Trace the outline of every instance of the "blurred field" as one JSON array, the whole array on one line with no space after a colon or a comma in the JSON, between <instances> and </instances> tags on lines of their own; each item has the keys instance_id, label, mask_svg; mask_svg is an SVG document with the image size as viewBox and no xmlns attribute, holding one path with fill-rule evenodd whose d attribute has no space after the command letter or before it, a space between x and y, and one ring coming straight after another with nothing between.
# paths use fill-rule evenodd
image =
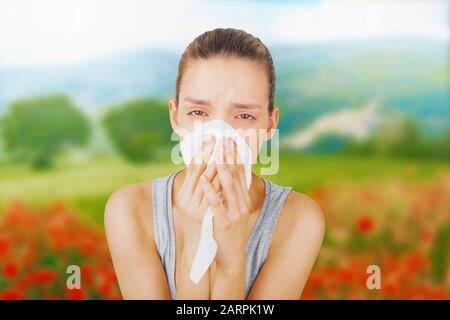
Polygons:
<instances>
[{"instance_id":1,"label":"blurred field","mask_svg":"<svg viewBox=\"0 0 450 320\"><path fill-rule=\"evenodd\" d=\"M82 163L59 161L51 171L36 171L25 165L16 165L0 166L0 211L2 212L10 199L19 199L35 205L44 205L51 200L59 199L79 210L80 214L95 224L102 224L104 206L109 195L118 188L125 185L149 180L156 177L165 175L182 168L172 164L168 161L164 163L155 162L143 165L136 165L113 157L93 160ZM342 155L317 155L283 154L280 160L280 167L277 175L266 177L278 184L293 186L296 191L307 194L315 187L336 181L349 181L353 183L370 182L381 183L394 177L406 182L412 182L424 180L431 180L441 171L449 171L449 164L441 161L429 160L411 160L384 158L351 157ZM258 174L258 166L254 171Z\"/></svg>"},{"instance_id":2,"label":"blurred field","mask_svg":"<svg viewBox=\"0 0 450 320\"><path fill-rule=\"evenodd\" d=\"M116 158L100 159L81 164L65 164L58 163L53 170L41 172L30 169L25 166L13 166L5 168L0 168L0 190L1 196L0 206L3 210L10 199L19 199L38 206L42 206L53 200L61 200L77 209L82 217L101 227L103 222L103 211L108 197L115 190L123 185L144 181L165 173L169 173L174 167L169 164L152 164L137 166Z\"/></svg>"},{"instance_id":3,"label":"blurred field","mask_svg":"<svg viewBox=\"0 0 450 320\"><path fill-rule=\"evenodd\" d=\"M303 294L303 299L399 299L450 299L450 274L448 265L450 249L448 213L450 209L450 172L448 163L436 161L362 157L305 155L283 153L279 173L269 179L278 184L289 185L315 199L323 209L328 223L323 246ZM102 224L105 203L110 194L119 187L165 175L181 168L164 162L141 165L132 165L117 158L101 158L80 163L59 159L51 171L35 171L20 165L0 167L0 272L0 299L121 299L120 292L110 259ZM67 290L65 268L72 263L81 266L82 290ZM366 286L366 267L372 264L380 265L382 272L382 290L368 290Z\"/></svg>"}]
</instances>

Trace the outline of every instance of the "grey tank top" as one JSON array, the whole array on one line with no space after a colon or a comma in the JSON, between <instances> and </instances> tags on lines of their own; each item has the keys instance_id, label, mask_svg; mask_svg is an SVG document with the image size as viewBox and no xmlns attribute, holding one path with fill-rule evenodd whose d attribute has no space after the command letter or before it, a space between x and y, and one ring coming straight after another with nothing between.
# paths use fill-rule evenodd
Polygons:
<instances>
[{"instance_id":1,"label":"grey tank top","mask_svg":"<svg viewBox=\"0 0 450 320\"><path fill-rule=\"evenodd\" d=\"M293 188L289 186L279 186L263 178L265 185L265 198L259 215L246 245L246 298L267 256L273 232L279 216L280 212L289 193ZM172 184L174 178L178 171L169 175L152 180L153 212L153 217L155 240L156 244L166 275L171 297L171 299L175 299L176 291L174 275L175 267L175 240L172 210Z\"/></svg>"}]
</instances>

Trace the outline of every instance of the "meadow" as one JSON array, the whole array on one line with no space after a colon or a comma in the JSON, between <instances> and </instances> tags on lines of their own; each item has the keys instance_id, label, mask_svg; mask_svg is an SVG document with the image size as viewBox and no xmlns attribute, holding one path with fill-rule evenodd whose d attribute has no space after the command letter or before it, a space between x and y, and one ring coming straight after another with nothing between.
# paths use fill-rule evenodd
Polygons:
<instances>
[{"instance_id":1,"label":"meadow","mask_svg":"<svg viewBox=\"0 0 450 320\"><path fill-rule=\"evenodd\" d=\"M309 155L283 152L281 158L278 174L266 177L279 184L293 186L295 190L314 198L323 209L327 223L326 233L323 246L302 297L306 299L352 299L379 298L398 299L450 299L449 247L450 177L449 164L441 161L400 159L377 157L372 158L341 155ZM123 185L145 181L168 174L182 168L164 160L138 165L109 157L84 160L59 159L52 170L35 171L24 165L1 165L0 171L0 298L9 299L121 299L109 254L103 229L104 206L110 194ZM65 268L71 264L80 264L83 284L81 290L67 290ZM382 272L382 286L380 290L369 290L366 285L366 267L373 264L379 265ZM260 172L257 165L253 171Z\"/></svg>"},{"instance_id":2,"label":"meadow","mask_svg":"<svg viewBox=\"0 0 450 320\"><path fill-rule=\"evenodd\" d=\"M44 205L50 201L56 199L64 201L75 208L81 210L80 214L90 222L100 226L103 221L103 210L107 199L112 192L122 186L129 184L150 180L156 177L165 175L182 168L165 159L145 164L133 164L116 157L99 157L88 160L68 160L64 158L59 159L52 170L42 171L33 170L28 164L6 165L0 166L0 211L3 212L9 200L16 198L37 206ZM418 182L432 179L439 172L448 170L450 166L445 162L425 159L421 160L394 159L390 157L363 157L343 155L310 155L291 153L285 153L281 155L279 169L276 175L265 177L276 183L293 186L296 191L307 194L313 189L318 186L336 181L349 181L353 183L376 182L396 178L406 182ZM259 166L254 166L254 172L259 174Z\"/></svg>"}]
</instances>

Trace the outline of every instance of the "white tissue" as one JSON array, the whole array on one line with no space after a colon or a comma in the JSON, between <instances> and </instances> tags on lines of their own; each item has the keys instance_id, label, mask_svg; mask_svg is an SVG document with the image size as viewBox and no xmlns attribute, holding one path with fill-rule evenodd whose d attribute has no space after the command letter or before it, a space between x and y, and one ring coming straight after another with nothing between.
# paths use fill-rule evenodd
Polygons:
<instances>
[{"instance_id":1,"label":"white tissue","mask_svg":"<svg viewBox=\"0 0 450 320\"><path fill-rule=\"evenodd\" d=\"M180 144L180 148L183 158L184 164L189 165L194 155L194 153L198 151L202 144L205 136L210 135L215 136L215 145L213 150L213 154L217 151L221 143L221 139L231 137L236 142L237 154L240 163L244 165L245 176L247 191L251 185L252 171L252 156L251 151L245 141L235 129L224 121L218 119L205 122L199 125L188 135L183 138ZM203 219L201 229L200 239L193 262L190 273L190 278L193 282L198 283L208 269L215 257L217 250L217 245L213 235L213 215L212 208L208 207ZM214 156L211 156L209 163L213 162Z\"/></svg>"}]
</instances>

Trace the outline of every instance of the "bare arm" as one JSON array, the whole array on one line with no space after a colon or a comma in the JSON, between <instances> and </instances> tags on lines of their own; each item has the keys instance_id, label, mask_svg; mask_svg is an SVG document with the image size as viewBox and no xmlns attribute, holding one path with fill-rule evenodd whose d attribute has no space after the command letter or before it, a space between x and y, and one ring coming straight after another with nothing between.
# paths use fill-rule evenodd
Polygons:
<instances>
[{"instance_id":1,"label":"bare arm","mask_svg":"<svg viewBox=\"0 0 450 320\"><path fill-rule=\"evenodd\" d=\"M124 299L170 299L170 295L164 270L160 260L159 255L151 234L147 234L143 228L138 215L137 210L133 205L133 197L134 193L129 186L118 190L111 195L107 203L105 210L105 228L111 255L121 291Z\"/></svg>"},{"instance_id":2,"label":"bare arm","mask_svg":"<svg viewBox=\"0 0 450 320\"><path fill-rule=\"evenodd\" d=\"M246 296L246 256L244 251L240 254L236 253L234 257L235 261L235 265L232 267L224 267L219 264L215 271L215 280L211 292L211 300L245 300Z\"/></svg>"},{"instance_id":3,"label":"bare arm","mask_svg":"<svg viewBox=\"0 0 450 320\"><path fill-rule=\"evenodd\" d=\"M127 186L118 190L112 194L107 203L105 210L105 228L109 247L122 295L124 299L146 299L167 300L171 299L166 276L154 239L152 219L152 206L139 210L135 204L139 203L136 189L131 186ZM197 285L189 279L189 273L197 244L200 231L192 230L190 240L184 242L179 269L176 273L176 299L209 299L209 271ZM151 194L146 194L151 200L146 203L152 203ZM143 210L145 213L138 212Z\"/></svg>"},{"instance_id":4,"label":"bare arm","mask_svg":"<svg viewBox=\"0 0 450 320\"><path fill-rule=\"evenodd\" d=\"M197 285L189 277L190 269L195 256L196 251L199 240L200 230L192 230L190 239L183 241L185 244L182 250L180 265L180 270L176 274L176 300L208 300L210 295L209 288L210 284L209 279L209 268Z\"/></svg>"},{"instance_id":5,"label":"bare arm","mask_svg":"<svg viewBox=\"0 0 450 320\"><path fill-rule=\"evenodd\" d=\"M295 300L299 299L321 246L324 234L325 228L324 216L320 208L309 198L292 192L290 204L285 207L281 213L285 215L281 222L281 215L277 225L278 233L277 244L269 249L269 253L251 290L248 297L249 300L265 299L291 299Z\"/></svg>"}]
</instances>

